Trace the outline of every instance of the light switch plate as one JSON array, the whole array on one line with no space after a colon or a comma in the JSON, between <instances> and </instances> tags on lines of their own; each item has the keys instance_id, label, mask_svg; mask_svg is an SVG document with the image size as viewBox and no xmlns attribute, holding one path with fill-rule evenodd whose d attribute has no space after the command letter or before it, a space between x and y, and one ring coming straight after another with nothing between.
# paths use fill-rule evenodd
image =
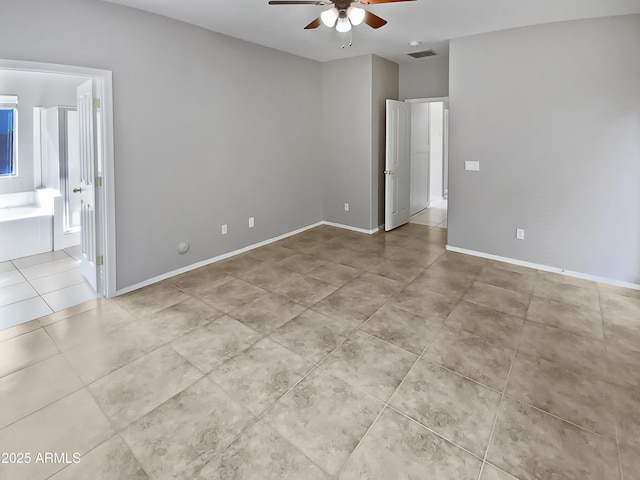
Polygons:
<instances>
[{"instance_id":1,"label":"light switch plate","mask_svg":"<svg viewBox=\"0 0 640 480\"><path fill-rule=\"evenodd\" d=\"M524 240L524 229L517 228L516 231L516 239L520 240Z\"/></svg>"},{"instance_id":2,"label":"light switch plate","mask_svg":"<svg viewBox=\"0 0 640 480\"><path fill-rule=\"evenodd\" d=\"M479 171L479 162L477 161L465 161L465 170L472 171Z\"/></svg>"}]
</instances>

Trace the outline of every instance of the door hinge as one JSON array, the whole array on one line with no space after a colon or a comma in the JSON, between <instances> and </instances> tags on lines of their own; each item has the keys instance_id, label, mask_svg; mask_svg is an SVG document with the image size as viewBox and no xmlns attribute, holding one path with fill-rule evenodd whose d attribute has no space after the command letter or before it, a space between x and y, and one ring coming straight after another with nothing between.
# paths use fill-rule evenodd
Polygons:
<instances>
[{"instance_id":1,"label":"door hinge","mask_svg":"<svg viewBox=\"0 0 640 480\"><path fill-rule=\"evenodd\" d=\"M94 98L93 101L93 107L97 109L101 107L101 102L99 98Z\"/></svg>"},{"instance_id":2,"label":"door hinge","mask_svg":"<svg viewBox=\"0 0 640 480\"><path fill-rule=\"evenodd\" d=\"M96 265L98 266L102 266L104 263L104 257L101 255L96 258Z\"/></svg>"},{"instance_id":3,"label":"door hinge","mask_svg":"<svg viewBox=\"0 0 640 480\"><path fill-rule=\"evenodd\" d=\"M102 182L102 177L100 176L96 176L95 179L94 185L100 187L101 187L103 183Z\"/></svg>"}]
</instances>

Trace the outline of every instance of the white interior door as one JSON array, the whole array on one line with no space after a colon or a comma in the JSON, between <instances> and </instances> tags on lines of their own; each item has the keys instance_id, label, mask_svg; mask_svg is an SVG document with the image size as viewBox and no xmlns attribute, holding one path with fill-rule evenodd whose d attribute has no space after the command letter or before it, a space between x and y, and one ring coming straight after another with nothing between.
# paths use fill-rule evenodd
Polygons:
<instances>
[{"instance_id":1,"label":"white interior door","mask_svg":"<svg viewBox=\"0 0 640 480\"><path fill-rule=\"evenodd\" d=\"M81 251L80 268L82 274L96 292L98 289L98 275L96 221L96 199L95 182L97 153L96 130L97 125L96 112L94 105L94 80L89 80L77 88L77 104L79 136L80 187L73 189L72 195L79 195L80 205Z\"/></svg>"},{"instance_id":2,"label":"white interior door","mask_svg":"<svg viewBox=\"0 0 640 480\"><path fill-rule=\"evenodd\" d=\"M410 172L411 160L411 105L407 103L393 100L386 100L386 159L385 180L385 230L389 231L407 223L410 217L410 194L411 176Z\"/></svg>"}]
</instances>

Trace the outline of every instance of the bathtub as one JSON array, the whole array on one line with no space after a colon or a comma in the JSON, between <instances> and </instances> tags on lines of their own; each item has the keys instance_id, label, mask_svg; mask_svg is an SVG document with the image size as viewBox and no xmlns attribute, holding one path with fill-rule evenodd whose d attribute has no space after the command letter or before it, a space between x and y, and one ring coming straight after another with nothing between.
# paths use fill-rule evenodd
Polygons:
<instances>
[{"instance_id":1,"label":"bathtub","mask_svg":"<svg viewBox=\"0 0 640 480\"><path fill-rule=\"evenodd\" d=\"M40 189L34 191L0 195L0 262L46 252L53 250L53 200L54 192L48 189Z\"/></svg>"}]
</instances>

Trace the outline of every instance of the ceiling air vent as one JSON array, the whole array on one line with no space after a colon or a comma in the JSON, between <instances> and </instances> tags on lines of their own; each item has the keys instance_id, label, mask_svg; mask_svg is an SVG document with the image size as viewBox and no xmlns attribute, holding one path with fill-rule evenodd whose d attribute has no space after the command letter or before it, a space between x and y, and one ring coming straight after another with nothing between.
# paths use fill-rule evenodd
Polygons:
<instances>
[{"instance_id":1,"label":"ceiling air vent","mask_svg":"<svg viewBox=\"0 0 640 480\"><path fill-rule=\"evenodd\" d=\"M407 55L417 59L418 58L433 56L437 55L437 54L434 50L431 49L417 52L408 53Z\"/></svg>"}]
</instances>

